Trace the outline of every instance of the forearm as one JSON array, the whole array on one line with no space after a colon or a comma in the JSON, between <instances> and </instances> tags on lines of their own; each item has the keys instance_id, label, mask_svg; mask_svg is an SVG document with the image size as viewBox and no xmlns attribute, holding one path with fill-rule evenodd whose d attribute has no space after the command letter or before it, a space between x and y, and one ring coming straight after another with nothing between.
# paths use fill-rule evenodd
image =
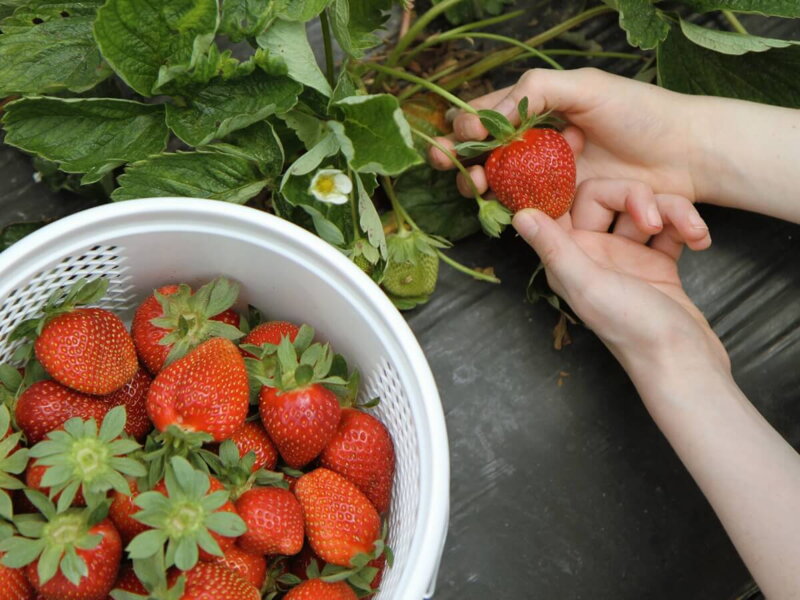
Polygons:
<instances>
[{"instance_id":1,"label":"forearm","mask_svg":"<svg viewBox=\"0 0 800 600\"><path fill-rule=\"evenodd\" d=\"M708 499L746 564L768 598L781 599L800 598L800 519L797 514L800 503L800 457L791 447L761 416L744 396L730 376L712 367L687 361L680 368L664 371L658 377L636 377L634 381L650 413Z\"/></svg>"},{"instance_id":2,"label":"forearm","mask_svg":"<svg viewBox=\"0 0 800 600\"><path fill-rule=\"evenodd\" d=\"M696 97L697 106L692 131L695 136L692 153L692 168L698 201L756 212L800 223L800 111L784 108L734 100L706 97Z\"/></svg>"}]
</instances>

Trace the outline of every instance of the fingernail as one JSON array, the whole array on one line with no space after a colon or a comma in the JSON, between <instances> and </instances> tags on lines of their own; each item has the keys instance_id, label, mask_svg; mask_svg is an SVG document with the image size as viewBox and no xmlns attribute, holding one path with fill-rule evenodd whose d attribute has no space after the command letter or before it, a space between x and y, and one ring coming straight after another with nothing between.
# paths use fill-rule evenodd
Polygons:
<instances>
[{"instance_id":1,"label":"fingernail","mask_svg":"<svg viewBox=\"0 0 800 600\"><path fill-rule=\"evenodd\" d=\"M692 227L696 229L701 229L708 230L708 227L704 221L698 214L693 214L689 216L689 221Z\"/></svg>"},{"instance_id":2,"label":"fingernail","mask_svg":"<svg viewBox=\"0 0 800 600\"><path fill-rule=\"evenodd\" d=\"M651 205L646 212L646 219L648 224L652 227L661 227L662 223L660 215L656 207Z\"/></svg>"},{"instance_id":3,"label":"fingernail","mask_svg":"<svg viewBox=\"0 0 800 600\"><path fill-rule=\"evenodd\" d=\"M495 106L494 110L506 116L510 116L516 109L516 105L513 100L509 98L505 98L499 103Z\"/></svg>"},{"instance_id":4,"label":"fingernail","mask_svg":"<svg viewBox=\"0 0 800 600\"><path fill-rule=\"evenodd\" d=\"M535 216L535 212L531 210L524 210L515 214L512 221L513 227L525 238L529 240L533 238L538 232L539 226Z\"/></svg>"}]
</instances>

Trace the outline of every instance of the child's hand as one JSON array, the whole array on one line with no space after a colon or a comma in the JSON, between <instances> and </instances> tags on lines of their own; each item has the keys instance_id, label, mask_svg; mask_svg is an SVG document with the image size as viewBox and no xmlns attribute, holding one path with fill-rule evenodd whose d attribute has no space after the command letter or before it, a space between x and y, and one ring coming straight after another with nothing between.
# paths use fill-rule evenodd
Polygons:
<instances>
[{"instance_id":1,"label":"child's hand","mask_svg":"<svg viewBox=\"0 0 800 600\"><path fill-rule=\"evenodd\" d=\"M712 244L707 227L691 202L678 195L654 194L649 186L633 180L589 179L579 186L573 208L556 222L539 211L525 210L515 216L513 225L536 251L544 263L549 284L605 343L633 376L661 368L673 371L674 361L704 353L704 358L725 370L729 368L728 355L703 316L683 291L676 262L685 244L694 250L702 250Z\"/></svg>"},{"instance_id":2,"label":"child's hand","mask_svg":"<svg viewBox=\"0 0 800 600\"><path fill-rule=\"evenodd\" d=\"M564 132L577 157L578 183L593 177L609 177L635 179L646 183L659 193L677 194L695 201L696 194L692 160L696 145L693 139L698 129L692 125L696 117L695 98L670 92L657 87L592 69L561 71L534 69L524 74L516 85L475 99L471 104L477 108L493 109L504 114L516 125L519 121L517 106L521 98L528 97L530 111L537 114L552 110L570 124ZM461 112L454 120L454 135L438 140L451 150L458 141L483 140L489 134L476 116ZM450 169L454 165L440 150L431 147L429 158L432 165L440 169ZM472 166L470 173L479 192L484 193L488 187L482 166ZM458 185L463 195L472 195L468 184L459 176Z\"/></svg>"}]
</instances>

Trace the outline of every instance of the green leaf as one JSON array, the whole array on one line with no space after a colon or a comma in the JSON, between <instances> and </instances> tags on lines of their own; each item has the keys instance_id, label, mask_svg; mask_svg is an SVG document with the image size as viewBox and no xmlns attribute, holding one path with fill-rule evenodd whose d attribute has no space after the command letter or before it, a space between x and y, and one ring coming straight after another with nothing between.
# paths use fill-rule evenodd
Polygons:
<instances>
[{"instance_id":1,"label":"green leaf","mask_svg":"<svg viewBox=\"0 0 800 600\"><path fill-rule=\"evenodd\" d=\"M358 58L364 56L364 51L375 46L380 43L380 39L374 31L382 27L387 17L384 12L391 8L391 0L334 0L331 6L331 24L333 33L343 51L349 55Z\"/></svg>"},{"instance_id":2,"label":"green leaf","mask_svg":"<svg viewBox=\"0 0 800 600\"><path fill-rule=\"evenodd\" d=\"M330 2L330 0L288 0L287 4L281 11L280 16L285 19L291 21L296 21L304 23L319 15L322 11Z\"/></svg>"},{"instance_id":3,"label":"green leaf","mask_svg":"<svg viewBox=\"0 0 800 600\"><path fill-rule=\"evenodd\" d=\"M13 507L12 503L11 498L7 492L0 490L0 517L1 517L9 521L13 519Z\"/></svg>"},{"instance_id":4,"label":"green leaf","mask_svg":"<svg viewBox=\"0 0 800 600\"><path fill-rule=\"evenodd\" d=\"M199 559L199 554L196 541L190 537L184 537L178 541L175 554L175 564L178 569L183 570L189 570L196 564Z\"/></svg>"},{"instance_id":5,"label":"green leaf","mask_svg":"<svg viewBox=\"0 0 800 600\"><path fill-rule=\"evenodd\" d=\"M296 22L278 19L264 32L257 37L258 46L282 58L287 65L289 78L315 89L327 97L331 95L332 91L330 85L317 64L314 54L309 44L304 22Z\"/></svg>"},{"instance_id":6,"label":"green leaf","mask_svg":"<svg viewBox=\"0 0 800 600\"><path fill-rule=\"evenodd\" d=\"M33 540L17 537L13 537L0 542L0 550L6 553L2 559L2 564L11 568L20 568L34 561L42 551L44 547L44 540L39 539Z\"/></svg>"},{"instance_id":7,"label":"green leaf","mask_svg":"<svg viewBox=\"0 0 800 600\"><path fill-rule=\"evenodd\" d=\"M154 95L158 87L170 80L169 71L171 67L186 65L192 66L212 43L219 19L217 0L171 0L167 3L153 2L149 0L108 0L98 13L94 28L94 35L102 54L118 75L139 94L146 96Z\"/></svg>"},{"instance_id":8,"label":"green leaf","mask_svg":"<svg viewBox=\"0 0 800 600\"><path fill-rule=\"evenodd\" d=\"M221 535L229 537L236 537L242 535L247 529L246 525L239 515L235 513L224 511L215 512L207 516L205 522L206 526L211 530Z\"/></svg>"},{"instance_id":9,"label":"green leaf","mask_svg":"<svg viewBox=\"0 0 800 600\"><path fill-rule=\"evenodd\" d=\"M670 27L668 23L662 16L661 12L656 8L651 0L618 0L618 9L620 13L620 25L627 33L628 42L632 45L645 49L653 49L668 36Z\"/></svg>"},{"instance_id":10,"label":"green leaf","mask_svg":"<svg viewBox=\"0 0 800 600\"><path fill-rule=\"evenodd\" d=\"M0 251L4 250L24 237L44 226L47 222L25 222L23 223L12 223L7 225L0 230Z\"/></svg>"},{"instance_id":11,"label":"green leaf","mask_svg":"<svg viewBox=\"0 0 800 600\"><path fill-rule=\"evenodd\" d=\"M66 90L81 92L91 88L110 75L111 71L103 61L92 35L92 26L99 1L67 2L43 1L18 8L13 17L6 18L0 25L0 97L16 94L43 94Z\"/></svg>"},{"instance_id":12,"label":"green leaf","mask_svg":"<svg viewBox=\"0 0 800 600\"><path fill-rule=\"evenodd\" d=\"M165 148L168 132L164 122L163 107L118 99L66 99L41 97L22 99L7 105L2 119L6 132L5 143L59 163L62 170L73 173L85 173L82 183L96 182L107 172L124 163L142 159Z\"/></svg>"},{"instance_id":13,"label":"green leaf","mask_svg":"<svg viewBox=\"0 0 800 600\"><path fill-rule=\"evenodd\" d=\"M0 365L0 383L7 389L12 392L16 392L22 383L22 376L16 367L8 365ZM6 408L6 414L8 414L8 409Z\"/></svg>"},{"instance_id":14,"label":"green leaf","mask_svg":"<svg viewBox=\"0 0 800 600\"><path fill-rule=\"evenodd\" d=\"M126 411L124 406L118 406L111 409L104 418L98 434L99 439L105 442L110 442L120 436L124 429L126 421Z\"/></svg>"},{"instance_id":15,"label":"green leaf","mask_svg":"<svg viewBox=\"0 0 800 600\"><path fill-rule=\"evenodd\" d=\"M219 152L199 151L195 152L164 153L130 165L119 179L120 186L111 195L112 200L126 200L140 198L176 196L205 198L228 201L241 204L258 194L269 183L255 163L239 157Z\"/></svg>"},{"instance_id":16,"label":"green leaf","mask_svg":"<svg viewBox=\"0 0 800 600\"><path fill-rule=\"evenodd\" d=\"M214 144L208 148L241 157L256 162L264 175L270 178L277 179L283 167L284 153L280 139L268 121L263 121L232 133L222 142Z\"/></svg>"},{"instance_id":17,"label":"green leaf","mask_svg":"<svg viewBox=\"0 0 800 600\"><path fill-rule=\"evenodd\" d=\"M351 166L360 172L369 172L386 175L396 175L414 165L422 162L422 158L414 148L410 128L395 97L387 94L356 96L344 99L335 104L343 111L345 117L343 125L347 136L352 142L354 154L350 160Z\"/></svg>"},{"instance_id":18,"label":"green leaf","mask_svg":"<svg viewBox=\"0 0 800 600\"><path fill-rule=\"evenodd\" d=\"M476 213L474 201L461 196L454 184L454 175L450 172L437 171L427 166L422 166L406 172L397 180L395 188L398 198L414 220L424 231L455 241L476 233L480 228Z\"/></svg>"},{"instance_id":19,"label":"green leaf","mask_svg":"<svg viewBox=\"0 0 800 600\"><path fill-rule=\"evenodd\" d=\"M382 258L386 259L388 254L385 235L381 221L376 208L364 183L361 175L356 173L355 176L358 199L359 223L360 228L367 234L367 238L370 244L379 250Z\"/></svg>"},{"instance_id":20,"label":"green leaf","mask_svg":"<svg viewBox=\"0 0 800 600\"><path fill-rule=\"evenodd\" d=\"M312 148L293 163L287 170L283 179L282 188L290 176L299 176L309 174L318 167L325 158L338 152L340 146L336 138L332 133L328 133Z\"/></svg>"},{"instance_id":21,"label":"green leaf","mask_svg":"<svg viewBox=\"0 0 800 600\"><path fill-rule=\"evenodd\" d=\"M784 48L799 44L800 42L776 39L706 28L686 21L680 20L681 30L686 37L699 46L721 53L731 55L740 55L750 52L762 52L774 48Z\"/></svg>"},{"instance_id":22,"label":"green leaf","mask_svg":"<svg viewBox=\"0 0 800 600\"><path fill-rule=\"evenodd\" d=\"M260 121L277 112L285 112L292 108L297 101L297 96L302 90L302 86L288 78L270 76L259 70L247 77L229 80L218 79L191 96L186 106L166 105L166 121L170 128L186 143L193 146L199 146Z\"/></svg>"},{"instance_id":23,"label":"green leaf","mask_svg":"<svg viewBox=\"0 0 800 600\"><path fill-rule=\"evenodd\" d=\"M253 37L261 33L276 16L278 4L275 0L222 0L222 13L219 33L226 35L234 42L240 42L247 38Z\"/></svg>"},{"instance_id":24,"label":"green leaf","mask_svg":"<svg viewBox=\"0 0 800 600\"><path fill-rule=\"evenodd\" d=\"M800 18L800 4L795 0L682 0L683 3L700 12L706 12L718 10L730 10L736 12L752 13L773 16L792 18Z\"/></svg>"},{"instance_id":25,"label":"green leaf","mask_svg":"<svg viewBox=\"0 0 800 600\"><path fill-rule=\"evenodd\" d=\"M127 546L126 550L130 559L142 559L150 557L157 553L163 546L167 538L166 533L159 529L151 529L138 534Z\"/></svg>"},{"instance_id":26,"label":"green leaf","mask_svg":"<svg viewBox=\"0 0 800 600\"><path fill-rule=\"evenodd\" d=\"M481 122L490 134L496 139L503 140L511 138L515 133L515 129L508 119L502 114L492 110L479 110L478 113Z\"/></svg>"},{"instance_id":27,"label":"green leaf","mask_svg":"<svg viewBox=\"0 0 800 600\"><path fill-rule=\"evenodd\" d=\"M800 109L800 80L795 76L800 70L800 46L777 48L762 52L752 52L739 56L730 56L699 47L684 36L678 28L673 28L667 40L659 46L658 53L659 80L662 86L683 93L729 97Z\"/></svg>"},{"instance_id":28,"label":"green leaf","mask_svg":"<svg viewBox=\"0 0 800 600\"><path fill-rule=\"evenodd\" d=\"M318 209L308 204L302 204L299 206L311 216L315 230L322 239L335 246L341 246L345 243L345 239L344 235L337 225L331 221Z\"/></svg>"},{"instance_id":29,"label":"green leaf","mask_svg":"<svg viewBox=\"0 0 800 600\"><path fill-rule=\"evenodd\" d=\"M306 149L310 149L316 145L328 132L325 121L299 110L295 109L279 116L304 144Z\"/></svg>"}]
</instances>

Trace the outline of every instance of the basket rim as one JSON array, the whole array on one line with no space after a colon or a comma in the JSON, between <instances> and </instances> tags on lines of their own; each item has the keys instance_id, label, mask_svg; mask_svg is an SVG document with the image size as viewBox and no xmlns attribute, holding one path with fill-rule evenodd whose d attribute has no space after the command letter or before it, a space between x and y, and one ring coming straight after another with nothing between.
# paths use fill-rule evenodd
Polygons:
<instances>
[{"instance_id":1,"label":"basket rim","mask_svg":"<svg viewBox=\"0 0 800 600\"><path fill-rule=\"evenodd\" d=\"M404 576L403 598L417 600L427 595L433 588L447 532L449 505L449 447L443 410L436 383L426 358L408 323L376 284L344 255L326 242L301 227L271 214L256 209L215 200L179 197L161 197L126 201L92 207L54 221L15 243L0 254L0 282L3 274L25 264L31 257L48 253L51 243L91 224L93 229L102 225L111 226L117 221L123 228L128 220L145 216L155 220L168 214L185 213L213 219L222 227L236 222L260 229L267 234L284 238L298 245L335 269L360 295L359 301L368 302L373 310L383 319L412 368L420 389L425 391L426 401L419 403L430 430L432 448L438 451L429 463L431 477L428 498L420 498L420 513L426 513L424 519L418 521L412 540L414 551L408 556Z\"/></svg>"}]
</instances>

